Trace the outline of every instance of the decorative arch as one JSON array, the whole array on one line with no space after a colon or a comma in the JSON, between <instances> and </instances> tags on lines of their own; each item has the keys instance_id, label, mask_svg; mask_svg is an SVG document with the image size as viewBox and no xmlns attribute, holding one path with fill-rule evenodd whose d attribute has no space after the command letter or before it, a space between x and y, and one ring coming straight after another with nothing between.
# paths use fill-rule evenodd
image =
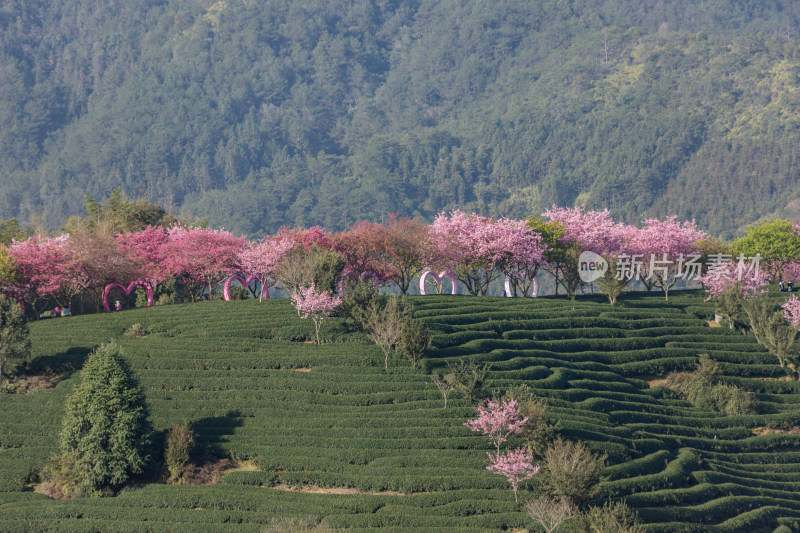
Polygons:
<instances>
[{"instance_id":1,"label":"decorative arch","mask_svg":"<svg viewBox=\"0 0 800 533\"><path fill-rule=\"evenodd\" d=\"M231 281L239 281L243 287L249 287L253 282L258 280L257 276L250 274L246 279L236 275L232 275L225 280L223 287L223 296L226 301L231 301L230 288ZM266 299L270 298L269 292L267 284L262 284L261 298Z\"/></svg>"},{"instance_id":2,"label":"decorative arch","mask_svg":"<svg viewBox=\"0 0 800 533\"><path fill-rule=\"evenodd\" d=\"M138 287L144 288L147 293L147 307L153 306L153 287L148 281L139 279L132 282L126 287L120 284L113 283L106 286L103 293L103 306L106 311L110 311L110 308L108 304L108 297L111 290L118 289L127 296Z\"/></svg>"},{"instance_id":3,"label":"decorative arch","mask_svg":"<svg viewBox=\"0 0 800 533\"><path fill-rule=\"evenodd\" d=\"M420 279L419 287L421 295L426 295L426 281L428 277L432 277L436 284L441 283L446 278L450 279L452 286L451 295L458 295L458 280L454 273L450 270L441 271L438 275L430 270L426 270L421 274Z\"/></svg>"},{"instance_id":4,"label":"decorative arch","mask_svg":"<svg viewBox=\"0 0 800 533\"><path fill-rule=\"evenodd\" d=\"M532 279L531 297L534 298L538 297L539 287L538 274L534 274L531 277L532 271L523 271L513 274L517 279L524 280L525 278ZM514 297L513 292L513 288L511 282L511 276L507 275L504 283L505 293L507 297Z\"/></svg>"}]
</instances>

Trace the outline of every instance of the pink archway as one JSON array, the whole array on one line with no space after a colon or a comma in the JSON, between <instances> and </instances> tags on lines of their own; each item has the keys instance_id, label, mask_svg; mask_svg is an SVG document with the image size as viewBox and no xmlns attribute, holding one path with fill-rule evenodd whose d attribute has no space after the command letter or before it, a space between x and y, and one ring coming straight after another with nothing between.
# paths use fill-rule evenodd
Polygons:
<instances>
[{"instance_id":1,"label":"pink archway","mask_svg":"<svg viewBox=\"0 0 800 533\"><path fill-rule=\"evenodd\" d=\"M257 277L251 274L246 279L236 275L232 275L225 280L223 287L223 296L226 301L231 301L230 288L231 282L238 281L244 287L249 287L254 281L258 281ZM270 298L269 292L267 284L262 284L261 298L266 299Z\"/></svg>"},{"instance_id":2,"label":"pink archway","mask_svg":"<svg viewBox=\"0 0 800 533\"><path fill-rule=\"evenodd\" d=\"M532 279L531 295L530 296L534 298L538 297L539 287L538 274L534 274L531 278L531 271L514 273L514 275L517 279L524 280L525 278ZM506 297L514 297L511 277L507 275L505 278L504 288Z\"/></svg>"},{"instance_id":3,"label":"pink archway","mask_svg":"<svg viewBox=\"0 0 800 533\"><path fill-rule=\"evenodd\" d=\"M153 294L154 292L152 286L148 281L139 279L132 282L126 287L122 285L115 283L110 284L105 287L103 295L103 306L106 311L110 311L110 308L108 304L108 297L111 290L118 289L127 296L138 287L144 288L147 293L147 307L153 306Z\"/></svg>"},{"instance_id":4,"label":"pink archway","mask_svg":"<svg viewBox=\"0 0 800 533\"><path fill-rule=\"evenodd\" d=\"M429 276L437 283L441 283L446 278L450 279L452 286L451 295L458 295L458 281L454 273L449 270L442 271L437 276L432 270L427 270L422 273L420 277L419 289L421 295L426 295L426 281Z\"/></svg>"}]
</instances>

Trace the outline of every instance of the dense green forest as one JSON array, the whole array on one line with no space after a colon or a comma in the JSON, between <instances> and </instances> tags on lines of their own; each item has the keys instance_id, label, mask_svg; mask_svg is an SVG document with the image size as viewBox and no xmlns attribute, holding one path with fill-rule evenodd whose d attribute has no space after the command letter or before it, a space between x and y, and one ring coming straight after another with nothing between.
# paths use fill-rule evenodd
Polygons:
<instances>
[{"instance_id":1,"label":"dense green forest","mask_svg":"<svg viewBox=\"0 0 800 533\"><path fill-rule=\"evenodd\" d=\"M396 211L430 217L442 209L460 207L486 214L522 217L556 204L608 208L626 222L672 213L692 219L718 236L731 237L747 224L765 215L800 216L797 163L800 123L800 3L784 0L764 4L739 0L652 2L545 0L540 2L457 0L260 0L0 0L0 218L16 217L56 228L66 216L83 211L84 196L105 197L116 187L235 231L255 236L287 224L320 224L334 230Z\"/></svg>"}]
</instances>

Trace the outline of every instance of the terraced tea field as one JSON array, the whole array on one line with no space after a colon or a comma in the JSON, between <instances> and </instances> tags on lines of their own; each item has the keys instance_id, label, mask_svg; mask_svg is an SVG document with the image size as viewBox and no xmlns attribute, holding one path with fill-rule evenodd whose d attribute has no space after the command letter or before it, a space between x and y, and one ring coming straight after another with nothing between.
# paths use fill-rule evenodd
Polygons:
<instances>
[{"instance_id":1,"label":"terraced tea field","mask_svg":"<svg viewBox=\"0 0 800 533\"><path fill-rule=\"evenodd\" d=\"M546 399L563 435L586 442L610 456L598 500L625 498L652 532L697 531L800 531L800 435L783 430L800 424L800 384L783 380L779 366L751 337L706 324L710 308L699 293L677 293L667 305L659 295L627 295L615 309L601 300L515 299L434 296L412 298L418 316L435 332L434 345L419 370L396 358L384 374L382 352L334 319L322 327L328 342L320 347L303 341L313 336L313 324L299 319L287 300L210 302L41 321L32 325L36 369L77 370L92 347L113 337L118 340L146 394L158 439L173 422L189 422L195 430L201 447L240 461L251 460L258 469L231 471L215 485L181 486L147 483L130 486L115 498L54 501L29 489L34 473L56 452L64 401L78 381L77 374L50 389L24 395L0 394L0 531L273 531L275 519L294 517L345 530L478 531L533 528L503 478L483 469L489 442L462 425L475 412L465 399L451 398L446 409L427 372L459 359L491 363L489 388L499 390L524 382ZM695 408L667 389L647 384L673 370L691 370L701 352L721 362L727 381L758 393L762 414L732 417ZM150 331L144 339L121 336L135 322ZM536 477L521 491L523 501L537 495Z\"/></svg>"}]
</instances>

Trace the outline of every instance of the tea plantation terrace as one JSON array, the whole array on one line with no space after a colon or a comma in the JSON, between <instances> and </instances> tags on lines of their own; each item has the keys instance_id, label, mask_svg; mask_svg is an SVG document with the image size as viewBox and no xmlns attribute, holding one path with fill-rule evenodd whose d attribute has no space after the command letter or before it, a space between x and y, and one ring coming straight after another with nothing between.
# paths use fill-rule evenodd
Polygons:
<instances>
[{"instance_id":1,"label":"tea plantation terrace","mask_svg":"<svg viewBox=\"0 0 800 533\"><path fill-rule=\"evenodd\" d=\"M0 394L0 528L4 531L262 531L279 518L311 519L329 527L365 531L394 527L407 531L479 531L534 528L502 478L484 469L489 440L462 425L476 411L464 398L451 396L446 410L429 374L458 359L491 364L488 389L500 391L524 382L547 401L560 435L585 442L610 457L596 502L622 498L637 511L648 532L701 531L800 531L800 435L785 430L800 423L800 383L785 380L774 358L749 336L707 324L713 309L699 292L675 293L666 304L662 295L629 294L614 308L602 299L517 299L432 296L411 298L419 317L434 333L433 346L417 370L396 357L385 374L381 350L334 318L323 326L324 345L311 344L313 324L299 319L287 300L207 302L33 322L34 370L71 373L58 387L27 394ZM214 485L174 486L143 480L112 498L53 500L30 489L38 471L57 450L64 402L77 383L81 364L94 346L116 338L145 392L153 425L161 438L174 421L192 424L200 448L238 461L253 460L257 470L232 470ZM648 384L672 371L693 369L701 352L721 363L725 381L757 393L762 408L759 415L731 416L696 408L668 389ZM536 476L521 489L522 502L537 494ZM144 338L126 337L122 333L138 322L148 334ZM351 493L326 493L325 489L352 488ZM312 486L316 492L286 490Z\"/></svg>"}]
</instances>

